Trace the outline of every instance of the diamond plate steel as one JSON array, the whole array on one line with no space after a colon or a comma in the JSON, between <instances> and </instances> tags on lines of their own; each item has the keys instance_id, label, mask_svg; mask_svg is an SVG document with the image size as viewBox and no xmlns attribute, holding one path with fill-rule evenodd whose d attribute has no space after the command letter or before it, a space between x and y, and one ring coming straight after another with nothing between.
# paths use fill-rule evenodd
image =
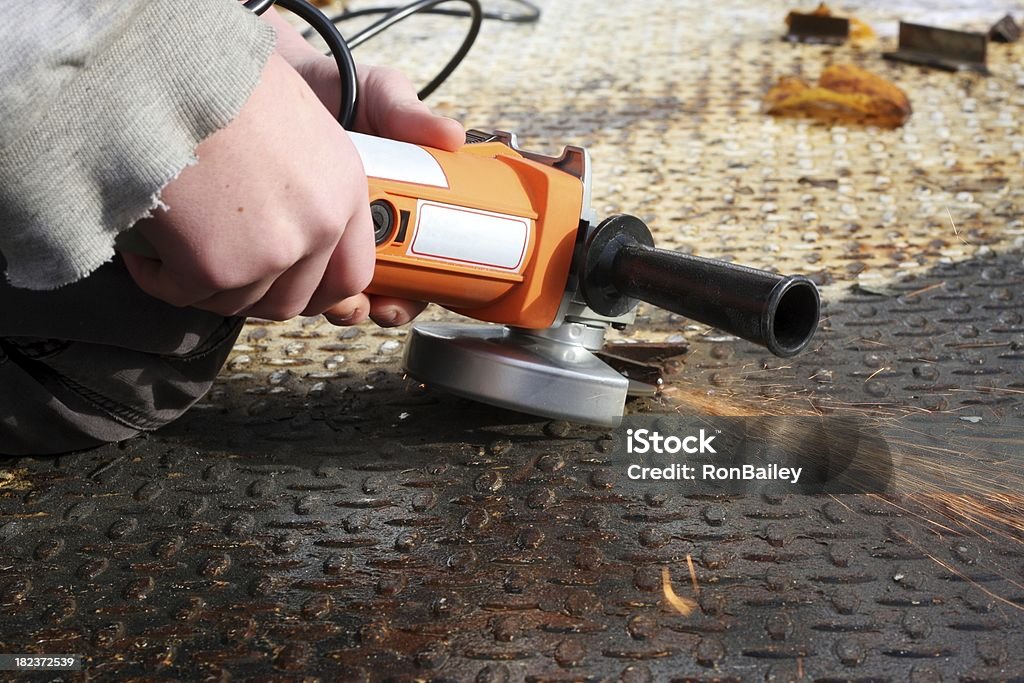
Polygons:
<instances>
[{"instance_id":1,"label":"diamond plate steel","mask_svg":"<svg viewBox=\"0 0 1024 683\"><path fill-rule=\"evenodd\" d=\"M608 432L506 413L411 387L397 375L362 363L348 380L305 395L278 393L273 401L226 389L221 409L203 409L156 436L53 460L25 458L10 463L0 487L1 651L83 652L91 675L189 678L319 677L330 680L838 680L1011 680L1023 669L1024 607L1024 534L1008 525L1000 534L936 516L934 507L911 496L672 496L630 482L609 455ZM933 275L894 284L889 295L859 293L833 302L816 351L781 368L740 342L699 340L679 371L694 388L733 393L727 404L769 394L788 405L955 411L987 420L1021 420L1022 303L1016 299L1024 274L1020 253L940 267ZM687 617L671 609L663 596L663 570L679 595L696 598L699 608ZM646 409L678 405L668 394L661 403L634 405ZM699 594L695 594L685 559L692 558ZM736 378L725 387L715 376Z\"/></svg>"}]
</instances>

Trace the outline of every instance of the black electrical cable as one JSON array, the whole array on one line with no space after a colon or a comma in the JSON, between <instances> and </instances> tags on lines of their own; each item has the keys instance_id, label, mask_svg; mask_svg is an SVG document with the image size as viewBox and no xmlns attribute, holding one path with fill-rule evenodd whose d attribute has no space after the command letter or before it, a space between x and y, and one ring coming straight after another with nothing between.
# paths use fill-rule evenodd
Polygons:
<instances>
[{"instance_id":1,"label":"black electrical cable","mask_svg":"<svg viewBox=\"0 0 1024 683\"><path fill-rule=\"evenodd\" d=\"M538 6L527 0L506 0L525 9L519 13L499 11L482 11L482 19L525 24L538 22L542 11ZM390 6L388 7L376 7L347 10L331 17L331 21L335 23L363 16L379 14L387 14L394 11L399 7ZM423 10L422 13L458 17L470 17L470 12L457 10L434 8Z\"/></svg>"},{"instance_id":2,"label":"black electrical cable","mask_svg":"<svg viewBox=\"0 0 1024 683\"><path fill-rule=\"evenodd\" d=\"M249 10L258 15L261 15L274 4L274 0L247 0L242 4Z\"/></svg>"},{"instance_id":3,"label":"black electrical cable","mask_svg":"<svg viewBox=\"0 0 1024 683\"><path fill-rule=\"evenodd\" d=\"M341 80L341 102L339 108L338 120L345 129L351 128L355 118L357 109L358 83L355 63L348 45L335 24L322 12L306 0L248 0L243 5L257 14L262 14L275 4L294 13L307 23L324 39L332 56L336 62Z\"/></svg>"},{"instance_id":4,"label":"black electrical cable","mask_svg":"<svg viewBox=\"0 0 1024 683\"><path fill-rule=\"evenodd\" d=\"M352 49L398 23L417 13L471 18L470 26L465 38L454 55L434 78L418 92L418 97L423 100L437 89L451 74L467 55L477 37L483 20L488 19L514 23L532 23L539 20L541 9L527 0L507 0L526 9L520 13L483 11L479 0L418 0L404 6L377 7L346 11L330 18L306 0L246 0L243 5L257 14L262 14L276 4L294 13L306 22L325 42L338 67L342 83L342 98L338 118L344 127L350 127L355 118L358 94L358 83L355 64L351 54ZM336 22L373 14L385 14L382 18L361 31L347 41L336 28ZM468 6L468 10L456 10L437 7L448 2L462 2ZM302 34L307 37L312 34L308 30Z\"/></svg>"},{"instance_id":5,"label":"black electrical cable","mask_svg":"<svg viewBox=\"0 0 1024 683\"><path fill-rule=\"evenodd\" d=\"M441 8L436 6L455 0L436 0L432 2L415 2L405 6L392 6L374 7L346 10L329 18L332 22L336 23L366 16L381 14L385 15L382 19L356 34L349 42L349 46L353 48L392 26L414 14L427 14L471 18L471 25L466 37L456 54L435 77L419 91L418 96L423 100L437 89L451 74L467 54L478 34L481 22L486 19L512 23L528 24L539 21L541 14L540 8L528 0L505 0L525 9L518 13L503 11L483 11L479 0L458 0L469 6L467 10ZM310 32L305 31L304 35L309 38Z\"/></svg>"},{"instance_id":6,"label":"black electrical cable","mask_svg":"<svg viewBox=\"0 0 1024 683\"><path fill-rule=\"evenodd\" d=\"M468 53L477 38L484 16L479 0L418 0L403 7L394 8L378 21L353 36L348 42L350 48L356 47L387 29L417 13L431 13L436 6L448 2L456 1L465 3L470 9L467 13L454 15L471 17L470 26L462 43L454 55L434 78L418 92L418 97L423 100L445 81L457 67Z\"/></svg>"}]
</instances>

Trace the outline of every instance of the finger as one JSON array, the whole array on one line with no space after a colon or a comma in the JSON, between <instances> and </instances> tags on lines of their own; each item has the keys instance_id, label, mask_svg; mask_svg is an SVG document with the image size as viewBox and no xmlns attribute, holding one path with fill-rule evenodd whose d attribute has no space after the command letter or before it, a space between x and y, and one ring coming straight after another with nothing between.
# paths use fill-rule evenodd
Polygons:
<instances>
[{"instance_id":1,"label":"finger","mask_svg":"<svg viewBox=\"0 0 1024 683\"><path fill-rule=\"evenodd\" d=\"M334 325L345 326L354 325L362 322L367 319L371 308L369 298L364 294L360 293L342 300L323 312L326 319Z\"/></svg>"},{"instance_id":2,"label":"finger","mask_svg":"<svg viewBox=\"0 0 1024 683\"><path fill-rule=\"evenodd\" d=\"M130 275L140 289L151 296L177 307L189 306L210 296L213 291L206 291L181 284L165 266L160 260L144 257L136 254L124 252L121 257Z\"/></svg>"},{"instance_id":3,"label":"finger","mask_svg":"<svg viewBox=\"0 0 1024 683\"><path fill-rule=\"evenodd\" d=\"M245 315L257 315L252 312L252 308L265 297L275 281L275 277L269 277L245 287L221 292L199 302L193 303L192 307L226 316Z\"/></svg>"},{"instance_id":4,"label":"finger","mask_svg":"<svg viewBox=\"0 0 1024 683\"><path fill-rule=\"evenodd\" d=\"M456 151L465 143L465 131L461 124L452 119L433 114L425 104L417 100L393 107L383 118L379 135L390 138L450 151Z\"/></svg>"},{"instance_id":5,"label":"finger","mask_svg":"<svg viewBox=\"0 0 1024 683\"><path fill-rule=\"evenodd\" d=\"M370 318L381 327L390 327L403 325L409 322L422 312L428 303L381 296L371 296L369 300L370 304Z\"/></svg>"},{"instance_id":6,"label":"finger","mask_svg":"<svg viewBox=\"0 0 1024 683\"><path fill-rule=\"evenodd\" d=\"M321 252L302 259L275 279L264 295L245 312L249 315L274 320L287 320L297 316L305 310L319 285L330 257L328 253Z\"/></svg>"},{"instance_id":7,"label":"finger","mask_svg":"<svg viewBox=\"0 0 1024 683\"><path fill-rule=\"evenodd\" d=\"M452 119L433 114L427 105L420 101L412 84L400 71L388 68L366 67L361 92L363 98L358 119L364 131L383 137L455 151L465 142L465 132L461 124Z\"/></svg>"},{"instance_id":8,"label":"finger","mask_svg":"<svg viewBox=\"0 0 1024 683\"><path fill-rule=\"evenodd\" d=\"M361 207L349 223L330 256L318 285L303 310L303 315L318 315L338 302L362 292L369 284L372 278L375 260L375 249L368 203ZM368 304L365 312L369 314Z\"/></svg>"}]
</instances>

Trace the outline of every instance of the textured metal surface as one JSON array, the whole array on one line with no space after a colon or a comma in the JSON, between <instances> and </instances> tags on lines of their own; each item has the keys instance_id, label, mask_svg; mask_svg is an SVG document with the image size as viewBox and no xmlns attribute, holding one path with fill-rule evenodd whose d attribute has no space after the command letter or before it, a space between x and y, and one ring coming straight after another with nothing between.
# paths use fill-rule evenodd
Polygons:
<instances>
[{"instance_id":1,"label":"textured metal surface","mask_svg":"<svg viewBox=\"0 0 1024 683\"><path fill-rule=\"evenodd\" d=\"M222 389L219 406L198 411L161 435L55 461L24 459L10 463L0 493L2 650L81 652L95 675L251 676L321 676L329 679L544 680L684 680L1010 680L1023 669L1023 536L1011 517L982 529L918 497L666 496L629 480L607 453L607 432L533 420L410 387L393 373L358 364L349 380L317 389L256 397L239 388ZM818 352L782 368L736 342L700 342L681 368L704 407L715 404L708 391L730 391L725 407L756 399L796 411L804 403L831 410L936 410L1024 427L1020 285L1024 280L1020 253L942 268L935 276L894 285L893 296L860 295L835 303ZM695 561L699 609L687 617L672 611L662 596L662 571L667 568L677 594L694 597L685 557ZM990 476L1020 476L1019 463L1005 463ZM677 394L670 403L641 407L666 409L686 405Z\"/></svg>"},{"instance_id":2,"label":"textured metal surface","mask_svg":"<svg viewBox=\"0 0 1024 683\"><path fill-rule=\"evenodd\" d=\"M92 678L555 681L564 680L1021 681L1024 659L1024 546L1019 497L985 498L985 483L1024 480L1020 458L992 462L983 449L962 454L977 487L976 496L670 496L639 487L609 455L607 431L539 421L431 392L404 380L398 368L404 331L342 330L311 318L286 324L250 323L213 393L181 422L149 438L63 458L6 460L0 471L0 652L83 653ZM670 3L604 3L549 2L538 27L486 26L481 46L434 103L470 124L520 131L526 148L584 144L593 152L598 212L633 211L658 228L661 244L788 272L811 271L824 287L826 321L813 351L788 361L646 306L624 339L688 343L658 400L631 403L632 410L943 416L1024 433L1024 278L1020 44L990 47L988 80L886 65L877 52L782 44L786 4L738 3L714 11ZM876 131L764 118L757 101L779 74L807 71L841 57L899 79L916 111L902 131ZM857 10L892 45L881 21L921 14L944 25L987 26L994 18L964 3ZM662 574L666 570L677 595L696 598L699 609L685 617L665 603ZM362 58L391 64L408 51L408 32ZM458 35L450 23L426 21L438 41ZM429 73L420 51L401 66Z\"/></svg>"},{"instance_id":3,"label":"textured metal surface","mask_svg":"<svg viewBox=\"0 0 1024 683\"><path fill-rule=\"evenodd\" d=\"M807 410L817 413L860 410L886 415L910 412L943 414L998 421L1024 418L1024 282L1024 252L992 253L975 260L941 265L927 275L907 275L876 288L854 287L826 303L813 352L791 359L777 359L759 348L709 332L689 338L693 349L681 371L687 383L677 383L681 402L693 391L731 405L778 399L781 410L794 410L794 401L805 400ZM648 308L641 323L663 329L673 324L672 315ZM1011 465L1010 474L1021 474L1024 464Z\"/></svg>"}]
</instances>

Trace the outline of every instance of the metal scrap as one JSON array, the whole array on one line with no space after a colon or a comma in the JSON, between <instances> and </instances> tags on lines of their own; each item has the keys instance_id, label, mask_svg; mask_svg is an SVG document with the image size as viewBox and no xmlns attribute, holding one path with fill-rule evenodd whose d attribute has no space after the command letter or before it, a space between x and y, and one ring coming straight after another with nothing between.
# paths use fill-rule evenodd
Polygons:
<instances>
[{"instance_id":1,"label":"metal scrap","mask_svg":"<svg viewBox=\"0 0 1024 683\"><path fill-rule=\"evenodd\" d=\"M808 116L820 119L861 123L893 128L903 125L912 112L909 100L900 88L879 76L851 64L837 64L828 67L823 71L816 86L810 86L801 79L794 77L783 77L764 97L765 111L770 114L785 116Z\"/></svg>"},{"instance_id":2,"label":"metal scrap","mask_svg":"<svg viewBox=\"0 0 1024 683\"><path fill-rule=\"evenodd\" d=\"M897 51L884 53L883 58L923 65L950 71L972 71L985 75L989 73L986 63L988 36L982 33L955 30L910 23L901 21L899 27L899 42Z\"/></svg>"},{"instance_id":3,"label":"metal scrap","mask_svg":"<svg viewBox=\"0 0 1024 683\"><path fill-rule=\"evenodd\" d=\"M848 38L855 43L876 39L876 35L869 25L855 17L838 17L833 15L831 8L823 1L813 12L805 13L791 11L786 18L788 29L785 39L792 42L835 44L845 43Z\"/></svg>"},{"instance_id":4,"label":"metal scrap","mask_svg":"<svg viewBox=\"0 0 1024 683\"><path fill-rule=\"evenodd\" d=\"M989 39L994 42L1012 43L1020 39L1022 31L1011 15L1007 14L990 28L988 35Z\"/></svg>"}]
</instances>

